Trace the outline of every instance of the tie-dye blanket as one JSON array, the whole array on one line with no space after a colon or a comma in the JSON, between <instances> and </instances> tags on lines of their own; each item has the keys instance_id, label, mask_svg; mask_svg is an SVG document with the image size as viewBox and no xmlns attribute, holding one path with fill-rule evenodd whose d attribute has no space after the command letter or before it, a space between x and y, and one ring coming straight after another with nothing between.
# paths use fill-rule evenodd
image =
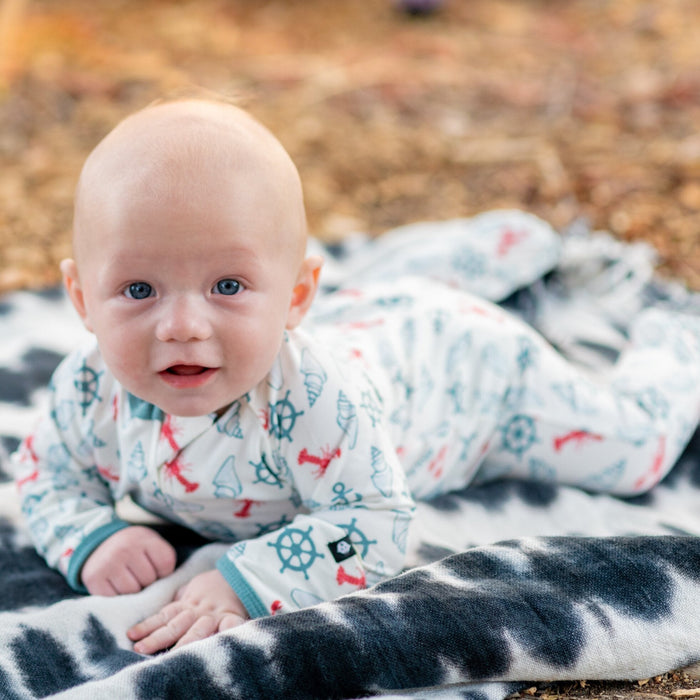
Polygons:
<instances>
[{"instance_id":1,"label":"tie-dye blanket","mask_svg":"<svg viewBox=\"0 0 700 700\"><path fill-rule=\"evenodd\" d=\"M537 680L644 678L700 660L700 433L696 436L671 474L648 495L626 500L551 484L504 481L475 486L421 504L409 545L410 567L405 573L364 592L290 614L260 619L181 649L149 658L133 653L125 629L166 602L183 581L213 565L224 545L203 542L173 525L159 525L161 532L176 544L183 565L172 575L136 595L108 598L79 596L35 554L21 523L7 457L34 420L53 366L84 334L61 292L17 293L0 300L0 477L6 482L0 486L0 698L255 698L460 697L499 700ZM626 246L603 234L589 234L581 223L560 238L543 222L518 212L494 212L472 219L404 227L373 241L358 235L339 248L325 250L324 292L379 275L385 280L408 272L435 276L500 302L532 323L564 352L586 366L608 365L624 342L628 322L643 306L662 304L700 313L700 297L653 277L653 252L643 246ZM145 518L133 505L123 504L124 517Z\"/></svg>"}]
</instances>

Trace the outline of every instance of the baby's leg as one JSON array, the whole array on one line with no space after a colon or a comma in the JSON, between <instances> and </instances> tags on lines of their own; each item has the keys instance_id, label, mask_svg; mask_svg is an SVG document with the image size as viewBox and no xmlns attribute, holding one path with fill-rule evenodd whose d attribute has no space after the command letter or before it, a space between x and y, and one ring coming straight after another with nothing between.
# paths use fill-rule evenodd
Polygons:
<instances>
[{"instance_id":1,"label":"baby's leg","mask_svg":"<svg viewBox=\"0 0 700 700\"><path fill-rule=\"evenodd\" d=\"M562 241L549 224L526 212L498 210L466 219L411 224L394 229L348 253L335 268L332 256L326 255L326 264L321 275L321 284L333 287L362 286L370 283L395 281L410 276L426 277L495 301L505 299L516 290L538 280L555 266L560 256Z\"/></svg>"},{"instance_id":2,"label":"baby's leg","mask_svg":"<svg viewBox=\"0 0 700 700\"><path fill-rule=\"evenodd\" d=\"M700 421L700 318L658 310L648 310L632 324L630 344L607 376L594 376L569 363L536 334L526 331L520 340L526 347L522 385L511 390L506 410L492 441L488 455L478 474L478 481L503 476L513 476L561 482L618 494L635 494L649 489L665 476L676 461Z\"/></svg>"}]
</instances>

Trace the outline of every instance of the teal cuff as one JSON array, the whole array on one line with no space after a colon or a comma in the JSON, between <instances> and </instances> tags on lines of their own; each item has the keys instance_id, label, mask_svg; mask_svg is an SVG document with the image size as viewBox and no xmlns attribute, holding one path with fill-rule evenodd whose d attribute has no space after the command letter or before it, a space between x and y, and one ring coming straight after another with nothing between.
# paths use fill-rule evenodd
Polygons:
<instances>
[{"instance_id":1,"label":"teal cuff","mask_svg":"<svg viewBox=\"0 0 700 700\"><path fill-rule=\"evenodd\" d=\"M265 617L269 614L263 602L229 557L225 554L216 562L216 567L220 571L239 598L246 609L251 618Z\"/></svg>"},{"instance_id":2,"label":"teal cuff","mask_svg":"<svg viewBox=\"0 0 700 700\"><path fill-rule=\"evenodd\" d=\"M98 528L92 532L83 539L73 553L70 560L66 577L68 584L76 591L82 593L89 593L81 582L80 577L81 570L83 565L87 559L100 544L114 533L131 525L131 524L119 519L115 519L110 522Z\"/></svg>"}]
</instances>

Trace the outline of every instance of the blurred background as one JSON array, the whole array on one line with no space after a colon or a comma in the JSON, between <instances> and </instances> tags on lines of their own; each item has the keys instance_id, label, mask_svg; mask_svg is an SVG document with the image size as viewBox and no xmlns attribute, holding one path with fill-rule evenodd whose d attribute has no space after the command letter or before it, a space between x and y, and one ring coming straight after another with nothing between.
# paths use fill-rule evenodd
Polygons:
<instances>
[{"instance_id":1,"label":"blurred background","mask_svg":"<svg viewBox=\"0 0 700 700\"><path fill-rule=\"evenodd\" d=\"M82 161L94 145L122 117L158 98L204 88L233 97L278 135L298 165L304 182L311 232L330 241L357 230L377 235L388 228L414 221L460 217L499 207L518 207L540 215L560 229L580 217L624 240L649 240L660 252L663 271L700 289L700 4L693 0L446 0L435 13L419 16L404 12L389 0L0 0L0 291L57 283L57 261L69 254L72 193Z\"/></svg>"}]
</instances>

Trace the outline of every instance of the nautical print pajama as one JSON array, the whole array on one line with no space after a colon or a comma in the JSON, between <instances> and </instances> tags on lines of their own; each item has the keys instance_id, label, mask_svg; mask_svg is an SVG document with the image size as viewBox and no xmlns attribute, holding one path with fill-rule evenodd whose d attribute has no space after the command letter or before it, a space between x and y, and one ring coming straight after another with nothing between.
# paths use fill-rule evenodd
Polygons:
<instances>
[{"instance_id":1,"label":"nautical print pajama","mask_svg":"<svg viewBox=\"0 0 700 700\"><path fill-rule=\"evenodd\" d=\"M349 363L356 359L369 368L383 368L373 376L382 396L389 398L389 427L414 497L425 498L472 483L508 476L577 485L591 490L631 495L650 489L667 473L690 438L700 418L700 318L657 310L644 311L632 325L630 343L612 370L600 377L567 361L534 330L496 306L463 292L456 292L419 278L359 290L347 289L325 298L316 312L313 336L324 341Z\"/></svg>"},{"instance_id":2,"label":"nautical print pajama","mask_svg":"<svg viewBox=\"0 0 700 700\"><path fill-rule=\"evenodd\" d=\"M38 551L80 589L80 568L94 549L111 534L128 525L116 516L113 503L129 493L141 506L210 538L232 543L217 565L253 617L292 610L362 588L401 570L415 498L425 498L483 480L506 475L569 483L619 494L636 494L654 485L670 469L698 422L700 411L700 320L660 311L644 312L633 325L630 345L608 376L596 378L566 362L528 326L487 301L416 276L387 284L348 287L321 297L304 328L288 332L270 374L247 395L236 400L222 416L174 417L128 393L112 378L94 343L68 356L53 376L51 409L14 458L22 506Z\"/></svg>"}]
</instances>

